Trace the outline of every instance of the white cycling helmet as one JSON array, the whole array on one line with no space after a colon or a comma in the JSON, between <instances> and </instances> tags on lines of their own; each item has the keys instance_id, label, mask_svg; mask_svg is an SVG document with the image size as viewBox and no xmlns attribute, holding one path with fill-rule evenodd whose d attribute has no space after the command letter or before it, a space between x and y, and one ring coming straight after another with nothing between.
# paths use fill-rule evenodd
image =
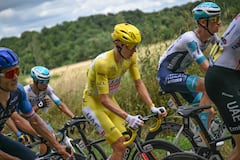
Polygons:
<instances>
[{"instance_id":1,"label":"white cycling helmet","mask_svg":"<svg viewBox=\"0 0 240 160\"><path fill-rule=\"evenodd\" d=\"M31 69L31 73L30 73L32 78L37 81L49 81L50 79L50 74L49 70L45 67L41 66L36 66Z\"/></svg>"},{"instance_id":2,"label":"white cycling helmet","mask_svg":"<svg viewBox=\"0 0 240 160\"><path fill-rule=\"evenodd\" d=\"M201 3L195 7L192 11L194 18L194 19L198 21L200 19L210 19L208 18L213 17L219 15L220 17L221 11L220 7L216 4L212 2L203 2Z\"/></svg>"}]
</instances>

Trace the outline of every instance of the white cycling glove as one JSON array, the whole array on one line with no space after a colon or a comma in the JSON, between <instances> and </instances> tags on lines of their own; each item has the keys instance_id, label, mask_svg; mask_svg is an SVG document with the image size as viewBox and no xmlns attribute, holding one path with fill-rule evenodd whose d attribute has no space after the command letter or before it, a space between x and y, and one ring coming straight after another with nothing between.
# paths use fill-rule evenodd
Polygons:
<instances>
[{"instance_id":1,"label":"white cycling glove","mask_svg":"<svg viewBox=\"0 0 240 160\"><path fill-rule=\"evenodd\" d=\"M126 121L127 121L129 126L134 129L138 129L140 127L138 126L142 126L144 123L140 118L142 117L139 115L134 116L128 115L126 119Z\"/></svg>"},{"instance_id":2,"label":"white cycling glove","mask_svg":"<svg viewBox=\"0 0 240 160\"><path fill-rule=\"evenodd\" d=\"M166 114L166 110L165 107L156 107L155 106L151 107L152 114L153 113L157 113L157 114L162 116L166 116L167 112Z\"/></svg>"}]
</instances>

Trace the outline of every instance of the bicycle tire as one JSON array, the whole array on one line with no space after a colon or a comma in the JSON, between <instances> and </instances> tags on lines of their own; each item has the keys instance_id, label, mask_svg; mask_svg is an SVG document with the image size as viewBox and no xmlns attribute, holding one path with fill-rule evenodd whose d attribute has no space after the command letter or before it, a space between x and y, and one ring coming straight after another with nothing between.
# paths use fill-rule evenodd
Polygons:
<instances>
[{"instance_id":1,"label":"bicycle tire","mask_svg":"<svg viewBox=\"0 0 240 160\"><path fill-rule=\"evenodd\" d=\"M153 140L148 140L143 143L142 146L142 147L145 151L145 156L149 158L147 159L153 160L157 158L157 159L161 159L165 157L170 154L178 152L182 152L182 148L181 150L178 146L176 146L171 143L167 141L156 139L151 139ZM139 150L134 150L134 152L131 158L131 160L142 160L142 156Z\"/></svg>"},{"instance_id":2,"label":"bicycle tire","mask_svg":"<svg viewBox=\"0 0 240 160\"><path fill-rule=\"evenodd\" d=\"M196 148L198 147L194 141L193 140L193 136L194 136L192 132L185 130L182 131L179 137L178 141L173 142L175 138L182 126L183 125L175 122L165 121L167 122L163 122L158 130L154 132L149 132L146 137L145 139L146 141L152 139L163 139L168 141L178 146L184 150L185 151L191 151Z\"/></svg>"},{"instance_id":3,"label":"bicycle tire","mask_svg":"<svg viewBox=\"0 0 240 160\"><path fill-rule=\"evenodd\" d=\"M169 155L163 159L161 160L207 160L207 159L201 156L194 153L186 152L176 152L178 153L174 153Z\"/></svg>"},{"instance_id":4,"label":"bicycle tire","mask_svg":"<svg viewBox=\"0 0 240 160\"><path fill-rule=\"evenodd\" d=\"M76 154L80 157L81 155L81 157L85 157L85 159L83 158L79 159L82 160L106 160L107 158L107 156L103 149L97 144L91 144L90 146L86 147L87 146L83 147L82 147L78 145L81 140L81 139L79 138L75 139L71 142L74 147L78 152L74 154ZM91 142L91 140L88 140L88 144L92 143Z\"/></svg>"}]
</instances>

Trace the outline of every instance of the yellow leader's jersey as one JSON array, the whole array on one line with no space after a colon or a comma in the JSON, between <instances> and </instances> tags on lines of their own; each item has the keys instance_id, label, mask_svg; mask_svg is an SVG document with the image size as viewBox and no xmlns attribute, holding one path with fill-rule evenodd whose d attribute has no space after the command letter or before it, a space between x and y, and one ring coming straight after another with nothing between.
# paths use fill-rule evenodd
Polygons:
<instances>
[{"instance_id":1,"label":"yellow leader's jersey","mask_svg":"<svg viewBox=\"0 0 240 160\"><path fill-rule=\"evenodd\" d=\"M123 119L108 109L101 103L98 94L109 94L110 97L117 106L120 107L115 99L113 95L119 87L121 82L121 78L128 69L133 80L137 80L140 79L140 75L139 70L137 64L137 60L136 53L133 54L131 58L127 60L123 60L122 65L115 61L114 55L114 51L110 50L97 56L90 66L88 72L88 84L84 91L83 100L83 114L91 121L102 136L104 136L107 141L111 144L115 142L122 136L122 134L126 129L124 125L124 119Z\"/></svg>"},{"instance_id":2,"label":"yellow leader's jersey","mask_svg":"<svg viewBox=\"0 0 240 160\"><path fill-rule=\"evenodd\" d=\"M88 96L96 95L101 94L112 94L116 92L119 87L121 82L121 78L128 69L133 80L137 80L140 79L140 74L137 63L137 58L136 53L133 54L131 58L127 60L123 60L122 64L117 63L115 60L114 56L114 52L115 51L111 50L97 56L90 66L89 70L88 71L88 83L87 90Z\"/></svg>"}]
</instances>

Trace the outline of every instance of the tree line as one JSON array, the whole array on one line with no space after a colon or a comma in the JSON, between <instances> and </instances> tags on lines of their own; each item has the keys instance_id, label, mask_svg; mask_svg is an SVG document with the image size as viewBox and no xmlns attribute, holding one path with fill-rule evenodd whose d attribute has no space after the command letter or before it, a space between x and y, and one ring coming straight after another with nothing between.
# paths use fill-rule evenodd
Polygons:
<instances>
[{"instance_id":1,"label":"tree line","mask_svg":"<svg viewBox=\"0 0 240 160\"><path fill-rule=\"evenodd\" d=\"M52 68L83 61L93 58L103 51L113 48L112 47L111 33L115 24L125 22L133 24L139 28L142 34L142 41L141 45L146 45L165 41L174 38L185 31L190 30L196 27L194 20L193 21L191 10L200 2L196 2L190 3L181 6L177 6L150 13L145 13L140 10L130 11L123 11L116 14L109 13L107 14L100 14L83 17L79 17L76 21L64 22L53 27L49 28L44 27L40 32L34 31L27 31L22 33L20 37L16 37L2 38L0 41L0 47L7 47L12 49L20 56L20 63L23 74L28 73L33 66L38 65L43 65L51 69ZM238 12L240 7L237 0L218 0L214 1L222 8L222 20L227 25Z\"/></svg>"}]
</instances>

